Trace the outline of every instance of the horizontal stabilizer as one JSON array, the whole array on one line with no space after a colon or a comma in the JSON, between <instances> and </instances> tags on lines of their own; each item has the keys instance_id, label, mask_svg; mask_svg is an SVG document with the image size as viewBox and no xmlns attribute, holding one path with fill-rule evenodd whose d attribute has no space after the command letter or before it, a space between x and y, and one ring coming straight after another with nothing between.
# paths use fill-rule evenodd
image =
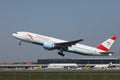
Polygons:
<instances>
[{"instance_id":1,"label":"horizontal stabilizer","mask_svg":"<svg viewBox=\"0 0 120 80\"><path fill-rule=\"evenodd\" d=\"M113 52L101 52L100 51L101 55L104 55L109 56L107 55L111 56L113 56L111 55L116 53Z\"/></svg>"},{"instance_id":2,"label":"horizontal stabilizer","mask_svg":"<svg viewBox=\"0 0 120 80\"><path fill-rule=\"evenodd\" d=\"M99 52L102 54L116 54L113 52Z\"/></svg>"}]
</instances>

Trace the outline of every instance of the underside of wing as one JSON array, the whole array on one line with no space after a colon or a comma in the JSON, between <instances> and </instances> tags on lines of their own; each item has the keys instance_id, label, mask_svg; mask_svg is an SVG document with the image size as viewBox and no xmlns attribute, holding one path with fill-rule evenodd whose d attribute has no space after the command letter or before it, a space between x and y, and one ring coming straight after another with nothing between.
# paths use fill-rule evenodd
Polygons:
<instances>
[{"instance_id":1,"label":"underside of wing","mask_svg":"<svg viewBox=\"0 0 120 80\"><path fill-rule=\"evenodd\" d=\"M61 48L65 50L70 46L77 44L79 42L83 41L85 39L81 39L77 40L71 41L60 43L55 43L55 47L56 49L60 49Z\"/></svg>"}]
</instances>

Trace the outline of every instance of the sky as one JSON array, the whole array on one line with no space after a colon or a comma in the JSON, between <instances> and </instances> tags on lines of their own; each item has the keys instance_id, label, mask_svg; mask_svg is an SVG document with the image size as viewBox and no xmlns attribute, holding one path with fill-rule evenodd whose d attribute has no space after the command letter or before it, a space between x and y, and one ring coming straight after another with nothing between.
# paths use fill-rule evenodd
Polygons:
<instances>
[{"instance_id":1,"label":"sky","mask_svg":"<svg viewBox=\"0 0 120 80\"><path fill-rule=\"evenodd\" d=\"M35 45L28 43L22 42L21 46L18 45L18 41L14 38L13 39L12 33L19 31L26 31L40 34L53 37L58 38L69 41L79 39L86 39L80 44L83 44L95 47L96 46L107 39L113 35L117 36L118 38L117 40L110 50L111 51L116 53L112 58L119 58L120 56L120 38L120 1L118 0L0 0L0 62L6 61L7 62L26 62L28 61L37 62L37 59L47 59L60 58L64 59L69 58L111 58L111 57L86 56L64 52L65 56L66 57L61 57L61 56L57 54L58 50L50 51L44 50L42 46Z\"/></svg>"}]
</instances>

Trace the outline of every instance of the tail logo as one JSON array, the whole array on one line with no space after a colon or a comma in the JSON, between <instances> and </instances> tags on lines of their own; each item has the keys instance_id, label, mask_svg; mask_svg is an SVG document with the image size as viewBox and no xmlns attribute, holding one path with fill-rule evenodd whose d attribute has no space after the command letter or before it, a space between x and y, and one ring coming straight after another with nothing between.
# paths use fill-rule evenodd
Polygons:
<instances>
[{"instance_id":1,"label":"tail logo","mask_svg":"<svg viewBox=\"0 0 120 80\"><path fill-rule=\"evenodd\" d=\"M108 45L112 45L110 44L112 43L108 42L107 41Z\"/></svg>"}]
</instances>

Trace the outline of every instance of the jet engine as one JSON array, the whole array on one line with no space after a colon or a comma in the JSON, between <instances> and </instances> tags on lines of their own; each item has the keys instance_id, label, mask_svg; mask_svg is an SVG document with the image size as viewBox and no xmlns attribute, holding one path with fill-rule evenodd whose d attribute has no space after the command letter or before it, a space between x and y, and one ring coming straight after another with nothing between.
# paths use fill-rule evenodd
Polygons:
<instances>
[{"instance_id":1,"label":"jet engine","mask_svg":"<svg viewBox=\"0 0 120 80\"><path fill-rule=\"evenodd\" d=\"M43 47L48 50L50 50L54 49L55 45L54 43L50 42L44 42Z\"/></svg>"}]
</instances>

